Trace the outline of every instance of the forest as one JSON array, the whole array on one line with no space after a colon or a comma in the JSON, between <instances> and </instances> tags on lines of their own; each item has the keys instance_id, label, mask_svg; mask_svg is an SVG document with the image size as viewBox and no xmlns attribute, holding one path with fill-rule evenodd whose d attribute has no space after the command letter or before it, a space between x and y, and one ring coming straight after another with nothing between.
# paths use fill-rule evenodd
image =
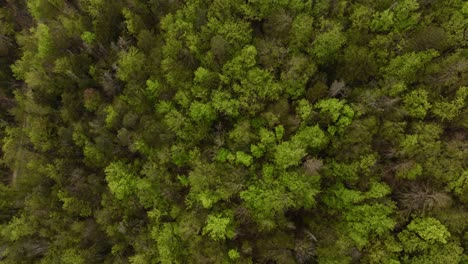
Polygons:
<instances>
[{"instance_id":1,"label":"forest","mask_svg":"<svg viewBox=\"0 0 468 264\"><path fill-rule=\"evenodd\" d=\"M386 264L468 264L468 2L463 0L0 0L0 264L126 264L313 264L381 263Z\"/></svg>"}]
</instances>

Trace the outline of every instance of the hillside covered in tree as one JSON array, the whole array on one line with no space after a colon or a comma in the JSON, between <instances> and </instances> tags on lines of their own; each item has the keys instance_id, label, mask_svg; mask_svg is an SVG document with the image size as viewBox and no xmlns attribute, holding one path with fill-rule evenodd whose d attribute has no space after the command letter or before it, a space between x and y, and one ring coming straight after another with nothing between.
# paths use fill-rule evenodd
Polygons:
<instances>
[{"instance_id":1,"label":"hillside covered in tree","mask_svg":"<svg viewBox=\"0 0 468 264\"><path fill-rule=\"evenodd\" d=\"M461 0L36 0L0 0L0 263L81 264L103 263L160 264L255 264L323 263L442 264L468 263L468 2Z\"/></svg>"}]
</instances>

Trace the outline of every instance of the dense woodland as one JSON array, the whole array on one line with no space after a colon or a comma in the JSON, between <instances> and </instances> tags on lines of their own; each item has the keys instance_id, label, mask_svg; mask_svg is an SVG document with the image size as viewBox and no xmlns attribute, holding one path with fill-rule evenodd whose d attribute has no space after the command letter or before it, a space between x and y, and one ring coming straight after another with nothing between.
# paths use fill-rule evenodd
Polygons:
<instances>
[{"instance_id":1,"label":"dense woodland","mask_svg":"<svg viewBox=\"0 0 468 264\"><path fill-rule=\"evenodd\" d=\"M376 263L445 264L468 263L468 2L459 0L40 0L0 0L0 137L1 141L0 186L0 264L34 263L85 264L95 263L170 264L200 263L261 263L270 264L309 263Z\"/></svg>"}]
</instances>

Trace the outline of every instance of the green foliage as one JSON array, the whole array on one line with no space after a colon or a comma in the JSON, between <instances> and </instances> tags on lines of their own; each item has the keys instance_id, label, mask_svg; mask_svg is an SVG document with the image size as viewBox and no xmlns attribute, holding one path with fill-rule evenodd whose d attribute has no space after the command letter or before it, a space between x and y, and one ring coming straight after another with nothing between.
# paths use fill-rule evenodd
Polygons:
<instances>
[{"instance_id":1,"label":"green foliage","mask_svg":"<svg viewBox=\"0 0 468 264\"><path fill-rule=\"evenodd\" d=\"M412 134L407 134L400 142L400 148L401 154L408 157L415 158L422 161L427 158L440 151L441 145L439 138L443 131L441 127L437 124L432 123L422 124L421 123L415 126L416 133Z\"/></svg>"},{"instance_id":2,"label":"green foliage","mask_svg":"<svg viewBox=\"0 0 468 264\"><path fill-rule=\"evenodd\" d=\"M353 27L359 29L365 29L369 28L370 22L371 22L372 12L371 8L367 7L368 6L362 5L357 4L353 6L353 11L350 18ZM372 23L383 24L382 26L374 25L374 29L376 27L380 28L381 27L385 27L385 23L382 23L378 18Z\"/></svg>"},{"instance_id":3,"label":"green foliage","mask_svg":"<svg viewBox=\"0 0 468 264\"><path fill-rule=\"evenodd\" d=\"M434 58L440 55L438 52L433 50L429 50L429 51L417 53L413 52L404 54L400 56L393 58L389 63L383 70L384 71L384 75L387 79L394 80L403 81L409 83L413 82L419 70L423 69L424 65L426 64Z\"/></svg>"},{"instance_id":4,"label":"green foliage","mask_svg":"<svg viewBox=\"0 0 468 264\"><path fill-rule=\"evenodd\" d=\"M257 51L254 46L245 46L242 50L239 55L234 58L223 66L223 74L220 79L226 84L231 83L234 92L241 96L251 97L255 98L257 96L262 99L278 99L278 97L281 92L281 86L273 81L273 77L271 73L265 70L255 67L256 61ZM249 108L253 106L244 105L245 108Z\"/></svg>"},{"instance_id":5,"label":"green foliage","mask_svg":"<svg viewBox=\"0 0 468 264\"><path fill-rule=\"evenodd\" d=\"M88 204L84 201L75 198L70 196L66 193L62 191L60 191L57 195L61 202L63 202L63 209L79 215L79 216L86 217L91 215L92 211Z\"/></svg>"},{"instance_id":6,"label":"green foliage","mask_svg":"<svg viewBox=\"0 0 468 264\"><path fill-rule=\"evenodd\" d=\"M107 159L104 152L102 151L94 144L87 142L84 147L83 149L83 153L85 157L85 161L89 166L104 167L105 167Z\"/></svg>"},{"instance_id":7,"label":"green foliage","mask_svg":"<svg viewBox=\"0 0 468 264\"><path fill-rule=\"evenodd\" d=\"M307 209L313 208L316 204L315 197L318 193L319 185L319 177L315 176L311 176L301 173L290 172L286 172L281 174L279 180L281 184L283 184L286 189L293 197L293 201L297 201L293 204L295 208L299 208L303 207Z\"/></svg>"},{"instance_id":8,"label":"green foliage","mask_svg":"<svg viewBox=\"0 0 468 264\"><path fill-rule=\"evenodd\" d=\"M398 256L402 250L401 244L397 242L395 238L390 236L377 240L373 245L369 245L369 254L363 260L370 263L382 263L395 264L400 263Z\"/></svg>"},{"instance_id":9,"label":"green foliage","mask_svg":"<svg viewBox=\"0 0 468 264\"><path fill-rule=\"evenodd\" d=\"M210 123L216 120L216 113L210 104L204 104L196 101L191 104L190 109L190 114L192 119L198 122L205 122Z\"/></svg>"},{"instance_id":10,"label":"green foliage","mask_svg":"<svg viewBox=\"0 0 468 264\"><path fill-rule=\"evenodd\" d=\"M461 256L463 249L453 242L448 241L451 235L447 228L436 219L429 217L415 219L397 236L402 243L404 250L408 255L403 258L405 263L424 263L424 261L429 261L435 263L442 260L445 263L457 263L461 260Z\"/></svg>"},{"instance_id":11,"label":"green foliage","mask_svg":"<svg viewBox=\"0 0 468 264\"><path fill-rule=\"evenodd\" d=\"M433 246L434 250L432 250L426 254L415 256L411 258L404 258L404 263L415 263L419 264L428 263L452 263L454 264L459 263L463 263L466 259L463 253L463 248L455 243L451 243L444 246Z\"/></svg>"},{"instance_id":12,"label":"green foliage","mask_svg":"<svg viewBox=\"0 0 468 264\"><path fill-rule=\"evenodd\" d=\"M235 234L235 230L233 226L233 221L232 216L224 217L221 215L209 215L206 222L206 225L204 229L204 234L208 234L214 241L221 240L230 239L234 238Z\"/></svg>"},{"instance_id":13,"label":"green foliage","mask_svg":"<svg viewBox=\"0 0 468 264\"><path fill-rule=\"evenodd\" d=\"M343 184L339 183L329 189L329 193L325 194L324 201L330 208L341 210L346 209L350 209L351 205L359 203L367 199L372 199L381 198L391 193L391 189L385 184L376 182L372 182L371 185L370 190L366 192L361 192L357 190L346 188Z\"/></svg>"},{"instance_id":14,"label":"green foliage","mask_svg":"<svg viewBox=\"0 0 468 264\"><path fill-rule=\"evenodd\" d=\"M431 105L428 101L428 93L424 90L420 89L418 90L414 90L410 93L405 96L404 99L404 108L408 113L409 115L413 117L422 119L426 116L427 112L431 107Z\"/></svg>"},{"instance_id":15,"label":"green foliage","mask_svg":"<svg viewBox=\"0 0 468 264\"><path fill-rule=\"evenodd\" d=\"M415 12L419 9L419 3L415 0L405 0L397 3L391 8L385 10L381 12L375 13L373 19L371 23L371 28L373 31L382 32L393 30L399 32L410 29L413 26L419 22L420 14Z\"/></svg>"},{"instance_id":16,"label":"green foliage","mask_svg":"<svg viewBox=\"0 0 468 264\"><path fill-rule=\"evenodd\" d=\"M318 35L315 39L313 43L312 49L311 51L319 61L327 61L331 57L336 54L339 50L346 42L346 38L342 31L341 26L335 25L331 25L331 29Z\"/></svg>"},{"instance_id":17,"label":"green foliage","mask_svg":"<svg viewBox=\"0 0 468 264\"><path fill-rule=\"evenodd\" d=\"M141 17L135 14L130 10L126 8L125 7L122 11L123 14L125 18L125 22L127 27L127 30L132 34L137 34L139 30L144 29L144 23L141 18Z\"/></svg>"},{"instance_id":18,"label":"green foliage","mask_svg":"<svg viewBox=\"0 0 468 264\"><path fill-rule=\"evenodd\" d=\"M362 248L368 244L370 234L374 233L381 236L392 230L397 222L389 217L395 207L393 205L376 204L372 205L354 206L344 217L347 222L346 227L349 231L347 232L349 236L356 244L358 248Z\"/></svg>"},{"instance_id":19,"label":"green foliage","mask_svg":"<svg viewBox=\"0 0 468 264\"><path fill-rule=\"evenodd\" d=\"M464 171L460 176L455 178L453 181L448 184L449 188L462 199L463 202L468 201L468 171Z\"/></svg>"},{"instance_id":20,"label":"green foliage","mask_svg":"<svg viewBox=\"0 0 468 264\"><path fill-rule=\"evenodd\" d=\"M317 66L309 61L307 59L305 56L293 56L288 62L288 69L281 74L281 78L283 83L286 87L286 92L294 98L297 98L304 95L305 90L307 83L310 78L317 70Z\"/></svg>"},{"instance_id":21,"label":"green foliage","mask_svg":"<svg viewBox=\"0 0 468 264\"><path fill-rule=\"evenodd\" d=\"M314 20L312 16L305 14L300 14L296 16L292 23L290 33L290 46L298 51L305 48L312 36L313 32L313 24Z\"/></svg>"},{"instance_id":22,"label":"green foliage","mask_svg":"<svg viewBox=\"0 0 468 264\"><path fill-rule=\"evenodd\" d=\"M276 226L275 216L285 211L291 202L289 197L278 188L272 188L263 183L259 185L253 185L249 186L248 190L242 192L240 196L245 202L249 209L253 211L254 215L253 216L254 218L259 224L262 229L271 230Z\"/></svg>"},{"instance_id":23,"label":"green foliage","mask_svg":"<svg viewBox=\"0 0 468 264\"><path fill-rule=\"evenodd\" d=\"M389 31L394 25L394 13L387 9L388 10L382 11L384 12L375 13L372 21L370 26L373 31L384 31L382 32Z\"/></svg>"},{"instance_id":24,"label":"green foliage","mask_svg":"<svg viewBox=\"0 0 468 264\"><path fill-rule=\"evenodd\" d=\"M437 117L441 118L442 121L446 120L450 121L457 117L461 113L461 109L466 105L466 101L468 96L468 87L460 87L456 92L454 100L451 102L443 101L439 101L434 104L432 111Z\"/></svg>"},{"instance_id":25,"label":"green foliage","mask_svg":"<svg viewBox=\"0 0 468 264\"><path fill-rule=\"evenodd\" d=\"M89 45L90 45L95 41L95 37L96 38L94 33L87 31L85 31L81 36L81 38L83 41Z\"/></svg>"},{"instance_id":26,"label":"green foliage","mask_svg":"<svg viewBox=\"0 0 468 264\"><path fill-rule=\"evenodd\" d=\"M228 254L230 259L232 260L236 260L240 258L240 254L237 250L233 249L229 250Z\"/></svg>"},{"instance_id":27,"label":"green foliage","mask_svg":"<svg viewBox=\"0 0 468 264\"><path fill-rule=\"evenodd\" d=\"M37 49L38 53L37 56L42 59L47 57L53 50L54 49L50 31L49 27L45 24L40 23L42 24L38 24L35 34L36 34L37 42Z\"/></svg>"},{"instance_id":28,"label":"green foliage","mask_svg":"<svg viewBox=\"0 0 468 264\"><path fill-rule=\"evenodd\" d=\"M395 28L397 31L401 31L406 30L418 23L420 16L420 14L415 11L419 9L419 3L415 0L406 0L399 2L395 9L394 14L395 12Z\"/></svg>"},{"instance_id":29,"label":"green foliage","mask_svg":"<svg viewBox=\"0 0 468 264\"><path fill-rule=\"evenodd\" d=\"M303 129L293 136L290 141L283 142L277 146L275 153L275 164L279 167L277 168L285 169L291 166L295 166L300 164L302 158L307 155L307 148L320 148L325 144L327 140L326 136L322 130L317 126L312 127L307 127Z\"/></svg>"},{"instance_id":30,"label":"green foliage","mask_svg":"<svg viewBox=\"0 0 468 264\"><path fill-rule=\"evenodd\" d=\"M28 220L25 216L22 216L18 217L13 217L11 221L7 224L2 226L2 229L1 234L3 238L10 242L13 242L18 240L24 237L32 234L36 231L35 230L34 226L29 223L28 224Z\"/></svg>"},{"instance_id":31,"label":"green foliage","mask_svg":"<svg viewBox=\"0 0 468 264\"><path fill-rule=\"evenodd\" d=\"M236 171L232 171L228 176L225 171L221 170L220 166L213 164L197 164L193 170L189 173L189 182L191 187L190 192L190 198L198 202L205 208L212 208L218 201L228 201L232 196L238 192L240 187L241 187L240 182L243 176ZM241 160L244 158L242 154L240 154ZM226 158L229 160L229 153ZM243 162L250 162L250 159L246 161Z\"/></svg>"},{"instance_id":32,"label":"green foliage","mask_svg":"<svg viewBox=\"0 0 468 264\"><path fill-rule=\"evenodd\" d=\"M241 151L237 151L239 152L236 152L236 161L237 163L242 164L248 167L252 165L253 160L252 156L249 155Z\"/></svg>"},{"instance_id":33,"label":"green foliage","mask_svg":"<svg viewBox=\"0 0 468 264\"><path fill-rule=\"evenodd\" d=\"M167 223L162 226L161 230L156 230L156 229L152 231L152 237L156 237L157 245L159 256L159 261L164 264L179 263L178 258L178 251L180 248L179 244L173 230L173 226L169 223Z\"/></svg>"},{"instance_id":34,"label":"green foliage","mask_svg":"<svg viewBox=\"0 0 468 264\"><path fill-rule=\"evenodd\" d=\"M450 234L446 228L437 220L433 218L429 217L425 218L414 219L407 227L407 229L400 233L398 236L404 247L406 252L412 252L425 250L429 248L431 244L441 243L442 244L446 244Z\"/></svg>"},{"instance_id":35,"label":"green foliage","mask_svg":"<svg viewBox=\"0 0 468 264\"><path fill-rule=\"evenodd\" d=\"M353 109L343 101L333 98L330 99L322 100L318 102L314 107L320 109L320 113L329 115L332 122L336 126L329 126L328 131L332 136L337 132L342 133L346 127L350 125L355 114Z\"/></svg>"},{"instance_id":36,"label":"green foliage","mask_svg":"<svg viewBox=\"0 0 468 264\"><path fill-rule=\"evenodd\" d=\"M429 243L434 243L438 242L443 244L447 243L447 239L450 235L447 229L437 220L429 217L429 218L414 219L407 227L407 231L418 234L420 238ZM417 244L412 245L404 244L407 246L406 250L411 252L413 249L417 250L421 246ZM402 242L406 244L406 241Z\"/></svg>"},{"instance_id":37,"label":"green foliage","mask_svg":"<svg viewBox=\"0 0 468 264\"><path fill-rule=\"evenodd\" d=\"M352 182L356 182L360 177L365 175L368 176L372 170L372 166L373 167L377 161L377 157L372 154L368 154L370 155L363 156L358 160L350 164L334 162L332 161L330 165L330 168L334 177L344 180Z\"/></svg>"},{"instance_id":38,"label":"green foliage","mask_svg":"<svg viewBox=\"0 0 468 264\"><path fill-rule=\"evenodd\" d=\"M119 65L117 73L118 78L123 81L130 81L137 78L143 72L144 68L144 61L145 57L136 47L131 47L128 51L121 53L120 58L118 63Z\"/></svg>"},{"instance_id":39,"label":"green foliage","mask_svg":"<svg viewBox=\"0 0 468 264\"><path fill-rule=\"evenodd\" d=\"M61 262L65 264L82 264L86 263L86 261L79 253L76 249L70 249L65 251L61 259Z\"/></svg>"},{"instance_id":40,"label":"green foliage","mask_svg":"<svg viewBox=\"0 0 468 264\"><path fill-rule=\"evenodd\" d=\"M468 5L462 0L439 1L413 0L346 1L192 0L78 0L32 0L3 2L0 13L0 263L338 263L467 263L466 209L468 200L467 148L467 104L468 88L466 36Z\"/></svg>"},{"instance_id":41,"label":"green foliage","mask_svg":"<svg viewBox=\"0 0 468 264\"><path fill-rule=\"evenodd\" d=\"M296 145L291 142L283 142L276 148L275 159L275 163L279 168L284 169L285 169L291 166L295 166L300 164L301 160L307 153L304 148L300 148L302 147Z\"/></svg>"},{"instance_id":42,"label":"green foliage","mask_svg":"<svg viewBox=\"0 0 468 264\"><path fill-rule=\"evenodd\" d=\"M45 152L46 151L50 150L52 147L51 134L52 132L50 127L47 127L47 120L44 118L39 117L32 121L31 122L29 130L29 137L31 142L37 150Z\"/></svg>"},{"instance_id":43,"label":"green foliage","mask_svg":"<svg viewBox=\"0 0 468 264\"><path fill-rule=\"evenodd\" d=\"M232 98L232 97L229 93L221 91L214 91L212 94L213 106L216 110L221 112L227 115L235 118L236 117L240 115L239 110L240 102L237 100Z\"/></svg>"},{"instance_id":44,"label":"green foliage","mask_svg":"<svg viewBox=\"0 0 468 264\"><path fill-rule=\"evenodd\" d=\"M423 170L422 166L420 164L416 163L408 162L410 163L405 163L403 164L397 169L396 176L400 178L405 178L410 180L414 180L415 179L422 174Z\"/></svg>"},{"instance_id":45,"label":"green foliage","mask_svg":"<svg viewBox=\"0 0 468 264\"><path fill-rule=\"evenodd\" d=\"M115 162L117 163L112 163L106 167L105 171L106 175L106 180L108 184L110 191L114 194L117 199L121 200L126 198L132 194L134 190L136 184L137 178L131 171L125 163L121 162Z\"/></svg>"}]
</instances>

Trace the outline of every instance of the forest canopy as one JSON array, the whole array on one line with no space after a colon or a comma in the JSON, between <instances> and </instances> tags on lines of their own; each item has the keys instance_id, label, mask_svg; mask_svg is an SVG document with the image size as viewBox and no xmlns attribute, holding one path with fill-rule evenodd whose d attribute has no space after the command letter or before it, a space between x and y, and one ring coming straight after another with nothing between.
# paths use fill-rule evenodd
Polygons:
<instances>
[{"instance_id":1,"label":"forest canopy","mask_svg":"<svg viewBox=\"0 0 468 264\"><path fill-rule=\"evenodd\" d=\"M207 263L272 264L313 263L452 264L468 263L468 2L459 0L81 0L0 0L0 263L82 264L97 263L162 264Z\"/></svg>"}]
</instances>

